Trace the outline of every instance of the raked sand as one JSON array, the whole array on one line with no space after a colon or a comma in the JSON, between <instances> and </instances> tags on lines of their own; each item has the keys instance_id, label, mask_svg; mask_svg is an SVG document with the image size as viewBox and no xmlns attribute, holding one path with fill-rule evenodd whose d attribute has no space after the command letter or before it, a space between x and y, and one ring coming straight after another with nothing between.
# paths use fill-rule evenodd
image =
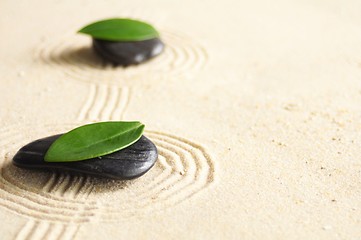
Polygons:
<instances>
[{"instance_id":1,"label":"raked sand","mask_svg":"<svg viewBox=\"0 0 361 240\"><path fill-rule=\"evenodd\" d=\"M5 1L0 2L0 60L0 167L0 225L1 239L262 239L361 239L361 2L357 0L255 1L232 0L214 1L168 1L164 0L144 1ZM85 123L107 120L139 120L146 124L146 135L155 142L159 150L159 158L155 167L140 179L127 182L101 180L85 176L22 170L11 165L12 157L20 147L32 140L68 130ZM131 17L147 21L158 28L167 47L162 55L143 65L123 69L104 64L90 51L90 38L75 33L79 28L93 21L110 17Z\"/></svg>"}]
</instances>

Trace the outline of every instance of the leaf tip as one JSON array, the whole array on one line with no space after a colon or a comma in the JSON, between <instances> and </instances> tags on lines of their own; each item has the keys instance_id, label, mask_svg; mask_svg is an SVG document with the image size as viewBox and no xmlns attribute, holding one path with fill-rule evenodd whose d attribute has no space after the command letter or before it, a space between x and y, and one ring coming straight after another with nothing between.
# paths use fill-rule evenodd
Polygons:
<instances>
[{"instance_id":1,"label":"leaf tip","mask_svg":"<svg viewBox=\"0 0 361 240\"><path fill-rule=\"evenodd\" d=\"M85 28L80 28L82 29L79 29L76 33L84 34L88 34L85 30Z\"/></svg>"}]
</instances>

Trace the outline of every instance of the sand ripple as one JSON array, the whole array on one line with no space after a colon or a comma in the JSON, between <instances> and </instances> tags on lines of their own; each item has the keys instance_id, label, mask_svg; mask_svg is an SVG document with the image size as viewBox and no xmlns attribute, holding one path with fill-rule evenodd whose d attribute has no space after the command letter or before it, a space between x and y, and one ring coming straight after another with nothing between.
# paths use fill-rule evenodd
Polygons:
<instances>
[{"instance_id":1,"label":"sand ripple","mask_svg":"<svg viewBox=\"0 0 361 240\"><path fill-rule=\"evenodd\" d=\"M84 222L97 221L107 222L140 215L158 210L160 211L188 200L196 194L209 186L214 180L214 163L204 147L187 139L162 132L154 131L148 131L144 134L155 142L159 150L159 159L154 167L142 177L133 181L119 181L95 178L83 175L73 175L68 173L24 170L13 166L10 162L19 147L24 144L39 137L46 136L72 128L73 124L63 126L55 125L47 125L42 128L26 129L16 126L0 129L6 138L1 138L0 146L7 151L3 156L1 161L0 184L0 205L13 212L34 219L24 227L25 231L41 231L35 225L50 224L54 222L79 224ZM22 131L33 132L34 139L27 139L23 137ZM37 221L47 221L45 223Z\"/></svg>"},{"instance_id":2,"label":"sand ripple","mask_svg":"<svg viewBox=\"0 0 361 240\"><path fill-rule=\"evenodd\" d=\"M175 76L185 76L190 77L204 66L208 59L208 54L204 47L195 40L183 34L176 33L168 30L161 31L162 38L166 45L165 51L162 54L148 62L137 66L131 66L126 68L114 66L105 62L94 53L90 46L90 40L72 33L54 41L44 41L34 52L34 60L40 64L44 64L60 74L63 74L71 80L76 80L89 83L100 83L108 85L120 85L124 86L124 80L132 79L145 78L149 81L155 78Z\"/></svg>"}]
</instances>

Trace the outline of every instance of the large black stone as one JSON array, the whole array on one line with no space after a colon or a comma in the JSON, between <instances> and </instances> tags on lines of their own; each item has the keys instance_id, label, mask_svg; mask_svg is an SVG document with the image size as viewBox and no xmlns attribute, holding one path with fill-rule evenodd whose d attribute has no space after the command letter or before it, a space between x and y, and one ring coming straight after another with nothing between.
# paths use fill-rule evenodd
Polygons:
<instances>
[{"instance_id":1,"label":"large black stone","mask_svg":"<svg viewBox=\"0 0 361 240\"><path fill-rule=\"evenodd\" d=\"M155 163L157 159L157 148L149 139L143 136L135 143L128 147L119 151L104 156L82 161L72 162L45 162L44 157L51 144L62 135L61 134L37 140L26 145L17 152L13 159L13 164L19 167L26 168L36 168L54 170L62 170L77 173L84 173L97 176L123 180L127 179L131 179L139 177L148 171Z\"/></svg>"},{"instance_id":2,"label":"large black stone","mask_svg":"<svg viewBox=\"0 0 361 240\"><path fill-rule=\"evenodd\" d=\"M148 60L160 54L164 50L164 45L162 41L158 38L151 39L142 41L120 42L122 41L109 41L105 40L93 39L93 47L97 54L106 60L116 65L128 66L129 65L139 64Z\"/></svg>"}]
</instances>

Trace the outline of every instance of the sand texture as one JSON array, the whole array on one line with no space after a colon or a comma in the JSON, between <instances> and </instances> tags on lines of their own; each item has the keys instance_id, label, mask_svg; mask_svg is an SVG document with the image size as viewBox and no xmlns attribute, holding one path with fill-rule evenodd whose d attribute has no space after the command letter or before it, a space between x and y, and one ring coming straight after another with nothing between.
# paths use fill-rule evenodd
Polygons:
<instances>
[{"instance_id":1,"label":"sand texture","mask_svg":"<svg viewBox=\"0 0 361 240\"><path fill-rule=\"evenodd\" d=\"M76 239L361 239L361 0L320 0L277 0L169 1L164 0L142 1L136 0L80 1L18 1L2 0L0 4L0 90L0 194L1 240ZM139 120L146 125L146 135L158 146L159 161L146 175L133 181L100 180L86 175L71 175L66 173L23 170L13 166L10 161L18 149L32 140L60 133L86 123L109 120ZM165 52L155 59L142 65L125 68L115 67L102 61L90 49L91 40L87 36L76 34L77 30L89 22L110 17L130 17L148 21L158 29L166 45Z\"/></svg>"}]
</instances>

